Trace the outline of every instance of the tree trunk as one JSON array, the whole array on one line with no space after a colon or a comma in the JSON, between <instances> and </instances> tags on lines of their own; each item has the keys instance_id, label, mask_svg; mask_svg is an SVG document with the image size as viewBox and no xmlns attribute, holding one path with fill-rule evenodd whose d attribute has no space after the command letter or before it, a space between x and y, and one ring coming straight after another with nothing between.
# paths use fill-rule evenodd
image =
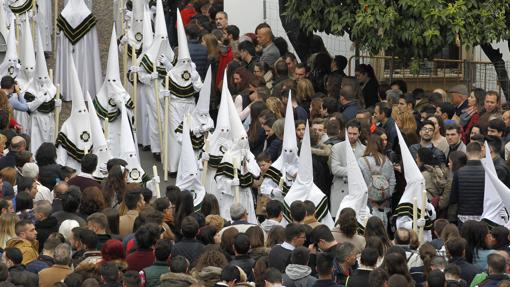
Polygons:
<instances>
[{"instance_id":1,"label":"tree trunk","mask_svg":"<svg viewBox=\"0 0 510 287\"><path fill-rule=\"evenodd\" d=\"M497 76L497 78L505 97L506 97L507 102L510 101L510 81L503 57L502 53L500 53L499 49L495 49L491 44L482 44L481 47L484 52L489 59L492 63L495 69ZM510 47L510 41L509 43L509 49Z\"/></svg>"},{"instance_id":2,"label":"tree trunk","mask_svg":"<svg viewBox=\"0 0 510 287\"><path fill-rule=\"evenodd\" d=\"M279 0L279 11L282 24L297 55L300 58L301 62L306 62L311 53L310 52L310 45L313 34L312 33L308 33L301 28L298 21L294 20L290 20L285 14L287 0Z\"/></svg>"}]
</instances>

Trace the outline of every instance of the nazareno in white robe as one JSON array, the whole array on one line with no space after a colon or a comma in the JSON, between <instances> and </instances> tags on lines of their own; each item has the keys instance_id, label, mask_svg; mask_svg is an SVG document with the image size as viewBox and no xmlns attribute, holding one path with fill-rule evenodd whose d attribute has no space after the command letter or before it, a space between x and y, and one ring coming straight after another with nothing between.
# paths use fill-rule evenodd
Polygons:
<instances>
[{"instance_id":1,"label":"nazareno in white robe","mask_svg":"<svg viewBox=\"0 0 510 287\"><path fill-rule=\"evenodd\" d=\"M88 90L92 98L94 98L102 82L102 75L96 25L96 19L90 11L86 12L82 10L73 9L73 14L63 16L67 6L81 0L69 0L67 5L57 19L57 26L60 31L57 36L56 78L56 83L61 84L62 98L65 102L71 100L69 82L69 57L73 57L82 89L84 96ZM74 13L78 14L75 17Z\"/></svg>"},{"instance_id":2,"label":"nazareno in white robe","mask_svg":"<svg viewBox=\"0 0 510 287\"><path fill-rule=\"evenodd\" d=\"M251 188L254 179L258 178L260 175L260 169L253 154L248 150L238 149L226 152L216 173L217 192L219 195L218 201L221 202L220 207L220 215L227 220L231 220L230 215L230 207L235 201L235 189L232 184L234 177L234 173L233 164L235 159L238 172L238 178L240 183L239 188L239 201L247 211L248 215L248 222L253 223L257 223L254 200Z\"/></svg>"},{"instance_id":3,"label":"nazareno in white robe","mask_svg":"<svg viewBox=\"0 0 510 287\"><path fill-rule=\"evenodd\" d=\"M30 111L31 111L30 120L31 152L35 154L40 145L45 142L54 142L55 117L54 117L56 88L52 85L46 85L37 91L31 87L25 92L25 98Z\"/></svg>"}]
</instances>

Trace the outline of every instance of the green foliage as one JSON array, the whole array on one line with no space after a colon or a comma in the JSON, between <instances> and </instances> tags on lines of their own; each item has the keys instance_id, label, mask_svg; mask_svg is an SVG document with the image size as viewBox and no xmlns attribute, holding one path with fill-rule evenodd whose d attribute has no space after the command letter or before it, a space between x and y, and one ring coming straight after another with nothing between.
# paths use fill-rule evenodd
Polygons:
<instances>
[{"instance_id":1,"label":"green foliage","mask_svg":"<svg viewBox=\"0 0 510 287\"><path fill-rule=\"evenodd\" d=\"M393 55L406 59L414 58L421 59L431 58L447 45L453 43L460 39L463 45L472 46L480 44L509 39L510 33L508 28L510 24L510 0L288 0L286 7L286 15L299 21L302 28L308 32L323 31L330 34L341 35L348 34L361 50L376 54L383 50L389 55Z\"/></svg>"}]
</instances>

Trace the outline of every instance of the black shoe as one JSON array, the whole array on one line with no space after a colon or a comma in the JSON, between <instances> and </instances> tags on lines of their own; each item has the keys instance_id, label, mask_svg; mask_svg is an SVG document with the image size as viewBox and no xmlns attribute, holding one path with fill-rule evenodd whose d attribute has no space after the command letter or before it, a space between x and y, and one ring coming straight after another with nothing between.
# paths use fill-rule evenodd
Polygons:
<instances>
[{"instance_id":1,"label":"black shoe","mask_svg":"<svg viewBox=\"0 0 510 287\"><path fill-rule=\"evenodd\" d=\"M153 153L153 157L157 162L161 162L161 154L159 153Z\"/></svg>"},{"instance_id":2,"label":"black shoe","mask_svg":"<svg viewBox=\"0 0 510 287\"><path fill-rule=\"evenodd\" d=\"M168 172L169 177L172 178L176 178L177 174L177 172Z\"/></svg>"},{"instance_id":3,"label":"black shoe","mask_svg":"<svg viewBox=\"0 0 510 287\"><path fill-rule=\"evenodd\" d=\"M143 146L142 150L145 151L149 151L151 147L150 145L146 145L148 146Z\"/></svg>"}]
</instances>

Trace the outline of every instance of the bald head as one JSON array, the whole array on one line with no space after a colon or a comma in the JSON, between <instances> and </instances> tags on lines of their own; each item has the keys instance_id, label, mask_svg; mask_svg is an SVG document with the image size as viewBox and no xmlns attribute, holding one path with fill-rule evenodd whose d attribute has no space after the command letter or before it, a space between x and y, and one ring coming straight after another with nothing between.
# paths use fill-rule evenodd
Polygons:
<instances>
[{"instance_id":1,"label":"bald head","mask_svg":"<svg viewBox=\"0 0 510 287\"><path fill-rule=\"evenodd\" d=\"M25 151L26 147L26 142L24 138L20 136L14 136L11 141L11 143L10 150L19 152L21 151Z\"/></svg>"},{"instance_id":2,"label":"bald head","mask_svg":"<svg viewBox=\"0 0 510 287\"><path fill-rule=\"evenodd\" d=\"M68 192L69 188L69 185L64 181L60 181L62 182L57 183L54 188L54 194L56 198L61 198L64 193Z\"/></svg>"}]
</instances>

